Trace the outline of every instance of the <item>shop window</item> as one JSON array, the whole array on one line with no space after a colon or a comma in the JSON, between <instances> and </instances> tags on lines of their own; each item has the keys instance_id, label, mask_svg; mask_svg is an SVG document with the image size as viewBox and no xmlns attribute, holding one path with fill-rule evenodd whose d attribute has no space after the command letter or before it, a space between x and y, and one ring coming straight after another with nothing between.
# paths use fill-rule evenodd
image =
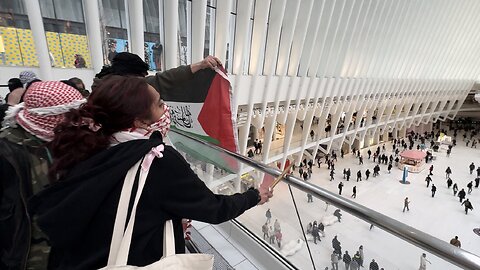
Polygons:
<instances>
[{"instance_id":1,"label":"shop window","mask_svg":"<svg viewBox=\"0 0 480 270\"><path fill-rule=\"evenodd\" d=\"M36 53L35 46L27 15L22 1L8 0L2 0L0 3L0 65L15 66L38 66L38 59Z\"/></svg>"},{"instance_id":2,"label":"shop window","mask_svg":"<svg viewBox=\"0 0 480 270\"><path fill-rule=\"evenodd\" d=\"M128 42L127 23L126 11L125 6L126 4L124 0L102 0L100 4L100 13L103 39L104 63L107 64L111 64L112 59L117 53L130 51Z\"/></svg>"},{"instance_id":3,"label":"shop window","mask_svg":"<svg viewBox=\"0 0 480 270\"><path fill-rule=\"evenodd\" d=\"M73 68L87 68L91 67L91 60L83 13L83 6L81 0L39 0L49 52L50 59L52 67Z\"/></svg>"}]
</instances>

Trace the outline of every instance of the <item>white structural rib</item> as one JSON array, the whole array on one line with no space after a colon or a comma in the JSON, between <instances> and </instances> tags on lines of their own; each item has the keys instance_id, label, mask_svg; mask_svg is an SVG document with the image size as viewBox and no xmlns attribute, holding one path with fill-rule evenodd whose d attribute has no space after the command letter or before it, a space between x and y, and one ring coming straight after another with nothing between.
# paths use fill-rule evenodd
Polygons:
<instances>
[{"instance_id":1,"label":"white structural rib","mask_svg":"<svg viewBox=\"0 0 480 270\"><path fill-rule=\"evenodd\" d=\"M163 23L164 27L165 43L164 47L165 51L165 65L166 69L169 69L178 66L179 62L178 37L178 28L179 22L178 5L178 1L164 1L163 13Z\"/></svg>"},{"instance_id":2,"label":"white structural rib","mask_svg":"<svg viewBox=\"0 0 480 270\"><path fill-rule=\"evenodd\" d=\"M204 40L208 39L216 54L224 63L228 62L234 95L238 108L240 153L245 154L256 138L263 142L263 152L260 158L264 163L279 162L283 164L289 159L298 162L304 158L341 149L348 151L371 145L391 136L397 138L414 129L424 131L435 122L454 118L475 81L480 77L480 15L480 1L474 0L354 0L221 0L216 1L194 0L191 4L192 39L189 44L193 62L203 58ZM173 67L178 64L178 1L162 1L166 66ZM214 38L205 36L205 18L207 1L215 9Z\"/></svg>"},{"instance_id":3,"label":"white structural rib","mask_svg":"<svg viewBox=\"0 0 480 270\"><path fill-rule=\"evenodd\" d=\"M191 57L193 63L197 62L203 59L205 39L206 10L207 8L207 0L196 0L191 2L192 9L191 18L192 40L191 44L192 59Z\"/></svg>"}]
</instances>

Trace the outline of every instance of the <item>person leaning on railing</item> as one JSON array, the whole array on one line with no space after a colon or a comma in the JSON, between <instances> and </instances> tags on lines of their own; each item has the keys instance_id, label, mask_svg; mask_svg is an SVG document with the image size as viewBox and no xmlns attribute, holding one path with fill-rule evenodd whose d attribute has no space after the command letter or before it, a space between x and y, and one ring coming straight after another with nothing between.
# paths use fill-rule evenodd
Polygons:
<instances>
[{"instance_id":1,"label":"person leaning on railing","mask_svg":"<svg viewBox=\"0 0 480 270\"><path fill-rule=\"evenodd\" d=\"M243 193L229 196L214 194L196 175L182 156L171 146L163 146L163 138L169 129L170 119L169 107L163 102L160 94L142 78L114 75L101 81L83 106L66 114L66 120L56 127L55 136L51 144L54 160L52 176L58 176L54 185L31 200L32 212L36 213L39 226L48 236L52 246L51 269L97 269L106 266L117 206L124 179L128 170L154 148L160 151L152 164L139 202L128 262L129 265L142 266L147 265L159 259L163 252L163 230L165 222L171 219L174 225L176 253L185 253L185 245L181 223L182 218L217 224L235 218L248 209L266 202L272 195L272 191L261 189L250 189Z\"/></svg>"}]
</instances>

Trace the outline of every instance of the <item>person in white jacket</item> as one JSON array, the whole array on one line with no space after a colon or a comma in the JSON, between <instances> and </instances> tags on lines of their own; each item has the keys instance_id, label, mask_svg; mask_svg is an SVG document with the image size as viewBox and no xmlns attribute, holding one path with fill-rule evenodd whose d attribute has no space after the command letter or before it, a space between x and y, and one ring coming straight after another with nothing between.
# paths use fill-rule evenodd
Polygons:
<instances>
[{"instance_id":1,"label":"person in white jacket","mask_svg":"<svg viewBox=\"0 0 480 270\"><path fill-rule=\"evenodd\" d=\"M426 255L424 252L420 258L420 265L419 270L426 270L427 261L430 265L431 263L427 258L426 260Z\"/></svg>"}]
</instances>

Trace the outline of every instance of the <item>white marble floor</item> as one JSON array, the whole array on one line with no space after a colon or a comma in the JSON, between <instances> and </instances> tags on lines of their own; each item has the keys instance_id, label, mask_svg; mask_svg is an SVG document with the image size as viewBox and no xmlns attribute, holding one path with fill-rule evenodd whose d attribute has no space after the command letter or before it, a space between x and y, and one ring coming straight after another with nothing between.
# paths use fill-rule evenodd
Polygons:
<instances>
[{"instance_id":1,"label":"white marble floor","mask_svg":"<svg viewBox=\"0 0 480 270\"><path fill-rule=\"evenodd\" d=\"M480 226L480 189L476 189L468 196L475 209L466 215L457 197L453 196L452 189L447 189L445 174L445 170L449 165L453 171L451 177L460 189L466 188L467 183L474 180L476 173L470 176L468 166L473 161L476 166L480 166L480 149L467 148L461 134L457 137L458 143L448 158L444 149L435 154L433 182L437 187L436 195L432 199L430 188L427 189L425 180L428 170L417 174L409 173L410 186L399 183L403 172L394 167L391 174L387 173L386 165L381 165L380 176L356 183L356 173L360 168L363 174L368 167L372 171L375 164L367 158L368 147L361 150L365 163L358 166L358 160L351 155L346 155L344 159L339 159L335 167L335 180L331 182L325 164L320 169L314 166L311 182L321 187L338 194L337 184L344 181L343 196L350 198L353 186L357 186L357 195L356 202L429 234L447 242L456 235L462 243L462 248L480 256L480 237L473 233L472 229ZM331 240L336 234L342 245L342 253L346 250L353 256L360 245L364 245L365 261L364 266L368 269L369 262L374 258L384 269L418 269L422 250L377 228L369 229L370 225L361 220L344 212L342 222L325 228L326 237L318 244L309 243L317 270L330 266L330 255L333 251ZM282 225L283 243L303 238L298 220L287 185L281 183L276 187L274 196L268 204L250 210L238 219L261 236L261 225L265 222L265 211L270 207L274 220L278 219ZM332 214L335 209L332 205L326 210L326 203L314 198L314 203L307 203L306 193L293 189L293 193L304 226L311 221L321 219ZM301 269L313 269L305 244L299 252L288 258ZM431 262L426 269L460 269L428 253L427 257ZM351 168L352 176L349 183L342 179L343 168ZM404 197L410 198L410 211L402 213ZM392 150L391 143L386 143L386 154L390 155ZM340 263L340 269L344 269L344 264ZM377 146L371 146L373 153Z\"/></svg>"}]
</instances>

